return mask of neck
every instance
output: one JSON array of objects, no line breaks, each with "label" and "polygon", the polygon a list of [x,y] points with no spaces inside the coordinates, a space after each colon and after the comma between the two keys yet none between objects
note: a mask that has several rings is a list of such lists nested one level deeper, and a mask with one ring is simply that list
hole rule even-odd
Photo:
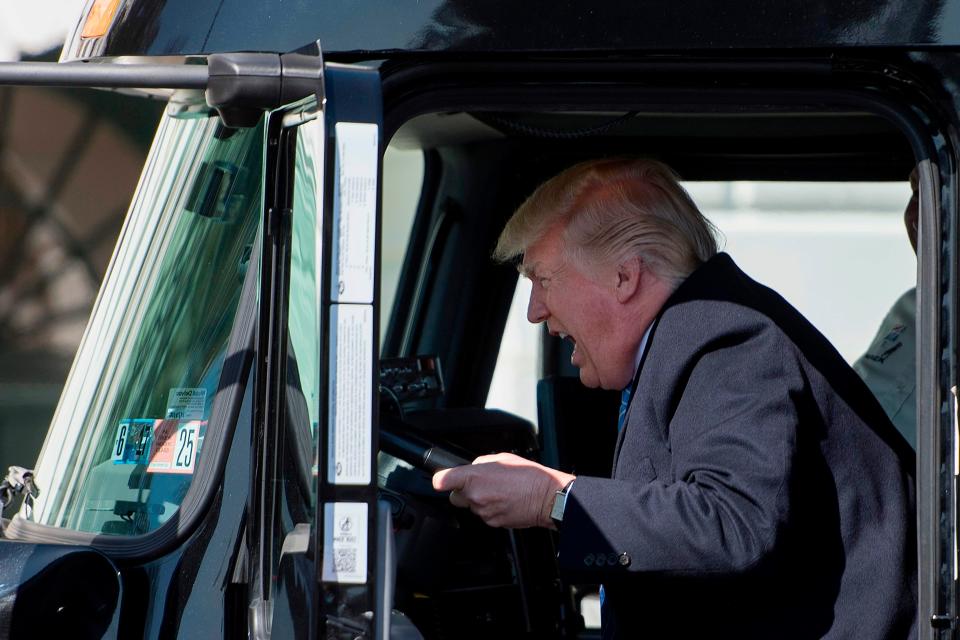
[{"label": "neck", "polygon": [[626,345],[621,366],[622,389],[631,383],[637,367],[640,347],[644,336],[675,288],[674,284],[651,275],[641,286],[641,293],[633,298],[621,307],[623,315],[616,324],[618,330],[622,332],[622,344]]}]

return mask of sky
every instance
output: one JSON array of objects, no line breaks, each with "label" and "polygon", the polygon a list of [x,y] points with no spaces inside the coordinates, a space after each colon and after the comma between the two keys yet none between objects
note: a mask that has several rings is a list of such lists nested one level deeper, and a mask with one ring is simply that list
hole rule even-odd
[{"label": "sky", "polygon": [[38,54],[62,45],[68,30],[76,20],[80,11],[85,4],[84,0],[2,0],[0,4],[0,61],[18,60],[22,55]]}]

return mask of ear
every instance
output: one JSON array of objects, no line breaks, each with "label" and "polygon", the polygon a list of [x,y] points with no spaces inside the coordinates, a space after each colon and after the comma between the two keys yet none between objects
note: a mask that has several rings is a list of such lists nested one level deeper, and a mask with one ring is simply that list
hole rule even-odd
[{"label": "ear", "polygon": [[617,272],[616,295],[618,302],[625,303],[629,301],[638,294],[640,287],[640,279],[643,269],[643,265],[640,257],[631,257],[617,265]]}]

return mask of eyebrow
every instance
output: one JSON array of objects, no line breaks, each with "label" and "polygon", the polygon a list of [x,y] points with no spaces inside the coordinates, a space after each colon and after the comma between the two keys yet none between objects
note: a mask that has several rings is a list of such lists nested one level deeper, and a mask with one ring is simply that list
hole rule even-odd
[{"label": "eyebrow", "polygon": [[531,266],[527,265],[521,261],[517,265],[517,271],[523,276],[529,279],[533,279],[533,275],[540,263],[535,263]]}]

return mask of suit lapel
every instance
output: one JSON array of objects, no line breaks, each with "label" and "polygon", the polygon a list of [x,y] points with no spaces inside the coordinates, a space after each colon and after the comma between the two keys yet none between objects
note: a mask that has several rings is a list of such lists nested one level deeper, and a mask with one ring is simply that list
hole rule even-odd
[{"label": "suit lapel", "polygon": [[653,320],[643,353],[641,354],[641,358],[631,384],[631,395],[629,403],[627,407],[623,425],[618,434],[613,460],[613,465],[611,471],[611,477],[613,477],[616,469],[625,434],[629,426],[631,411],[637,399],[638,386],[641,373],[648,356],[652,348],[653,342],[656,332],[663,310],[661,311],[654,320]]}]

